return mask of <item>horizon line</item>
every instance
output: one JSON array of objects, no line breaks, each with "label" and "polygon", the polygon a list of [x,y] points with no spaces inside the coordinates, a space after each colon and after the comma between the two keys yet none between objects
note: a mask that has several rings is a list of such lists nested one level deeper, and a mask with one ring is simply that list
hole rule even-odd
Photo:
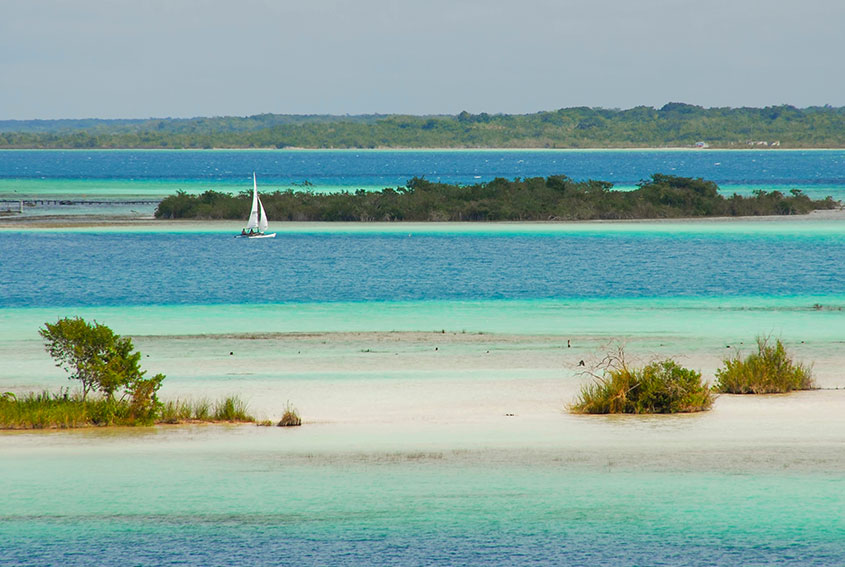
[{"label": "horizon line", "polygon": [[486,115],[491,116],[527,116],[535,114],[552,113],[565,110],[585,109],[595,111],[608,111],[623,112],[643,108],[659,111],[665,111],[667,106],[675,105],[705,110],[741,110],[746,109],[759,110],[779,108],[788,108],[796,110],[824,109],[829,110],[843,110],[845,106],[834,106],[830,104],[813,105],[800,107],[787,103],[777,105],[755,106],[705,106],[675,101],[671,101],[660,107],[648,105],[638,105],[627,107],[612,107],[580,105],[538,110],[531,112],[480,112],[474,113],[464,110],[454,113],[424,113],[420,114],[396,112],[346,113],[296,113],[262,112],[251,114],[224,114],[181,116],[115,117],[98,117],[94,116],[51,118],[0,118],[0,123],[21,122],[48,122],[96,120],[101,121],[135,121],[139,122],[157,120],[189,120],[228,118],[252,118],[264,116],[301,117],[359,118],[404,116],[411,117],[456,117],[466,113],[472,116]]}]

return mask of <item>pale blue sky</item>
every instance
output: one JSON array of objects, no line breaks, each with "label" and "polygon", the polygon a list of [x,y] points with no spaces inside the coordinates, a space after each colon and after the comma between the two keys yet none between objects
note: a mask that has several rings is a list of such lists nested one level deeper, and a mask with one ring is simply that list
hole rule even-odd
[{"label": "pale blue sky", "polygon": [[578,105],[626,108],[642,104],[658,107],[671,100],[708,106],[845,105],[845,42],[845,0],[486,0],[303,0],[295,2],[260,0],[0,0],[0,119],[247,115],[265,112],[303,114],[508,112],[525,113]]}]

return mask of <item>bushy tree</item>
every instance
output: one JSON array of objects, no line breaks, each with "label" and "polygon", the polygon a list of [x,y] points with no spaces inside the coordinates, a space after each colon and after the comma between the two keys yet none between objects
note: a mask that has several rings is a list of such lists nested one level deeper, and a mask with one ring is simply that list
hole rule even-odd
[{"label": "bushy tree", "polygon": [[106,400],[129,400],[132,411],[137,417],[150,417],[158,405],[157,392],[164,378],[161,373],[147,379],[139,364],[141,354],[133,351],[131,338],[118,336],[107,326],[96,322],[90,323],[79,317],[59,319],[55,324],[47,323],[38,331],[45,341],[45,348],[56,361],[56,365],[70,373],[69,378],[81,381],[83,400],[92,392],[101,394]]}]

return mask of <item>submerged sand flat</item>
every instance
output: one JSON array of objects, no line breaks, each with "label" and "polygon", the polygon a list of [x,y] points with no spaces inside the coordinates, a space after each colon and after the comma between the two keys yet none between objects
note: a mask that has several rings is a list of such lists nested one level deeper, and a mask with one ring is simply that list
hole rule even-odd
[{"label": "submerged sand flat", "polygon": [[[222,450],[279,451],[306,464],[389,459],[453,460],[459,463],[522,459],[527,463],[551,463],[562,458],[571,466],[696,470],[845,471],[845,350],[836,342],[789,345],[798,357],[813,361],[821,390],[769,396],[719,396],[712,412],[670,416],[574,416],[564,409],[587,379],[578,362],[592,363],[614,343],[610,337],[439,332],[317,332],[313,333],[235,333],[204,335],[149,335],[133,337],[137,348],[145,355],[144,366],[169,375],[161,392],[163,399],[212,398],[238,393],[259,418],[278,419],[288,400],[298,408],[306,424],[297,432],[246,427],[198,427],[179,432],[163,426],[150,431],[116,430],[112,432],[3,434],[6,449],[83,442],[98,446],[125,437],[131,444],[152,442],[159,450]],[[698,339],[679,340],[671,337],[629,337],[624,345],[633,362],[672,356],[711,380],[725,346]],[[2,389],[56,388],[67,384],[63,374],[53,367],[36,341],[4,346],[19,349],[22,362],[37,367],[37,373],[2,380]]]}]

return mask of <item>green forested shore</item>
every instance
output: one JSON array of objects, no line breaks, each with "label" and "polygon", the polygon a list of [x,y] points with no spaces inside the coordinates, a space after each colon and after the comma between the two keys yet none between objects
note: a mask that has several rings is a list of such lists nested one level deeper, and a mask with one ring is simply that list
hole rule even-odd
[{"label": "green forested shore", "polygon": [[[430,182],[418,177],[411,179],[405,187],[327,194],[289,190],[262,194],[262,202],[270,219],[276,221],[525,221],[662,218],[804,214],[816,209],[830,209],[840,205],[830,197],[814,201],[797,189],[789,193],[757,191],[751,196],[721,196],[715,183],[700,179],[654,174],[650,180],[641,183],[637,189],[628,191],[613,190],[611,183],[600,181],[575,181],[565,176],[540,177],[510,180],[498,178],[486,183],[464,186]],[[251,191],[233,195],[209,190],[199,196],[180,192],[162,200],[154,214],[158,219],[245,219],[251,206]]]},{"label": "green forested shore", "polygon": [[0,148],[453,148],[602,148],[691,147],[699,143],[722,148],[840,148],[845,147],[845,107],[818,107],[798,108],[787,105],[758,108],[707,108],[681,103],[669,103],[658,109],[642,106],[624,110],[580,107],[518,115],[461,112],[457,115],[414,116],[410,115],[365,115],[353,116],[264,114],[246,117],[126,120],[60,120],[0,121]]}]

